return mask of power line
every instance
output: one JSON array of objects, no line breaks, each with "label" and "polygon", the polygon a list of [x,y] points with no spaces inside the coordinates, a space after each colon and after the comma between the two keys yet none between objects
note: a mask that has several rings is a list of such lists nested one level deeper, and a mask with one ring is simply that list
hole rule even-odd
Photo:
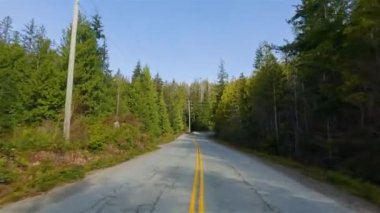
[{"label": "power line", "polygon": [[95,9],[96,13],[100,13],[99,12],[98,8],[96,4],[93,0],[90,0],[90,1],[92,5]]},{"label": "power line", "polygon": [[87,17],[91,17],[92,16],[81,4],[79,5],[81,13],[85,13],[83,14]]}]

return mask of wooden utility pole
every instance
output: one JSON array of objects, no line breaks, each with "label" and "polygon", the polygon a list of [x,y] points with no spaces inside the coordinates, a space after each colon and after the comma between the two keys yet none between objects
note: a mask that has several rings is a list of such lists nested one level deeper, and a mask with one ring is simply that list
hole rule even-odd
[{"label": "wooden utility pole", "polygon": [[70,51],[68,68],[67,83],[66,94],[65,107],[64,128],[64,136],[67,141],[71,140],[70,139],[70,128],[71,124],[72,106],[73,81],[74,73],[75,58],[76,44],[77,30],[79,11],[79,0],[75,0],[74,7],[73,24],[72,22],[71,36]]},{"label": "wooden utility pole", "polygon": [[191,103],[189,98],[188,103],[188,132],[191,133]]},{"label": "wooden utility pole", "polygon": [[117,85],[117,95],[116,112],[116,120],[114,124],[115,129],[116,128],[120,128],[120,115],[119,117],[120,111],[120,93],[121,87],[120,89],[121,85],[121,73],[119,68],[118,71],[116,75],[116,80],[115,78]]}]

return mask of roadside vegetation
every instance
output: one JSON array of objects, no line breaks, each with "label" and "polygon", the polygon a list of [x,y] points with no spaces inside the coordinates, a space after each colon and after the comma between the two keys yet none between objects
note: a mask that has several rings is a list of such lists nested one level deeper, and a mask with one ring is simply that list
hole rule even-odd
[{"label": "roadside vegetation", "polygon": [[60,184],[83,178],[86,172],[96,169],[104,168],[125,161],[143,153],[154,150],[157,145],[165,141],[169,142],[175,138],[173,134],[157,137],[153,137],[146,133],[141,123],[132,117],[126,116],[122,121],[121,127],[117,129],[111,127],[113,123],[106,119],[93,121],[82,121],[77,127],[82,131],[73,131],[72,134],[73,139],[70,143],[63,140],[61,134],[61,129],[55,124],[51,122],[45,122],[37,127],[30,127],[16,128],[17,134],[7,137],[1,144],[0,178],[1,184],[0,204],[19,199],[28,196],[35,195],[48,190]]},{"label": "roadside vegetation", "polygon": [[248,77],[242,76],[236,79],[228,79],[226,71],[221,68],[217,86],[218,94],[214,117],[216,135],[221,139],[228,141],[236,146],[258,151],[281,163],[297,167],[312,176],[345,188],[353,193],[379,204],[380,164],[380,51],[380,2],[375,0],[303,0],[296,8],[295,15],[288,20],[295,32],[295,40],[282,46],[278,46],[265,42],[256,50],[252,75]]},{"label": "roadside vegetation", "polygon": [[36,25],[33,20],[20,31],[13,30],[11,17],[5,17],[0,23],[0,203],[39,193],[61,183],[83,177],[87,171],[108,166],[153,149],[157,143],[169,140],[175,135],[188,130],[188,106],[190,105],[192,131],[214,130],[218,138],[244,149],[255,150],[278,162],[299,168],[312,176],[345,188],[354,193],[379,204],[380,164],[380,6],[379,0],[303,0],[295,9],[295,14],[288,21],[295,33],[295,40],[280,46],[264,41],[256,51],[251,76],[229,77],[223,59],[220,64],[217,83],[197,79],[192,84],[163,81],[158,74],[153,77],[149,67],[138,62],[131,75],[122,75],[130,71],[110,70],[108,63],[107,41],[100,16],[88,17],[81,15],[79,24],[75,70],[71,142],[66,142],[62,136],[63,111],[65,96],[70,27],[65,30],[59,44],[46,37],[45,27]]},{"label": "roadside vegetation", "polygon": [[222,144],[233,148],[245,153],[249,155],[253,155],[260,158],[265,161],[285,166],[289,168],[293,168],[305,175],[317,180],[330,184],[344,191],[360,197],[365,199],[377,205],[380,205],[380,187],[377,185],[366,180],[352,177],[342,172],[325,168],[315,165],[310,166],[305,164],[290,157],[287,157],[275,155],[265,152],[249,148],[245,148],[235,144],[233,141],[224,141],[218,140],[218,142]]},{"label": "roadside vegetation", "polygon": [[65,95],[67,63],[68,59],[70,27],[64,31],[60,45],[46,37],[45,28],[36,24],[33,20],[26,24],[22,31],[17,31],[12,28],[12,19],[6,16],[0,23],[0,204],[37,194],[48,190],[57,185],[81,178],[89,171],[110,166],[156,148],[158,144],[167,142],[186,129],[186,85],[173,82],[163,82],[157,73],[154,79],[148,66],[141,66],[139,61],[130,79],[122,75],[120,71],[114,72],[109,69],[106,37],[104,33],[100,15],[89,18],[81,15],[78,32],[77,53],[75,68],[72,124],[70,141],[65,141],[62,134],[63,114]]}]

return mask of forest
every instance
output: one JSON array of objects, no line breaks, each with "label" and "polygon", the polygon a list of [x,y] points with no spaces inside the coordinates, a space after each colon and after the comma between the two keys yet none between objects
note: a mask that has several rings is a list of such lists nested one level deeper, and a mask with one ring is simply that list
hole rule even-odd
[{"label": "forest", "polygon": [[[143,152],[153,150],[158,143],[168,142],[187,129],[186,117],[188,85],[173,81],[165,82],[157,75],[153,77],[149,67],[138,62],[130,78],[122,75],[120,70],[115,72],[109,70],[107,39],[103,32],[103,24],[100,16],[87,17],[82,14],[79,23],[77,39],[74,85],[71,136],[70,141],[65,141],[62,131],[63,122],[70,36],[70,26],[64,32],[61,43],[57,44],[48,38],[44,26],[37,25],[33,19],[20,31],[13,30],[11,17],[4,17],[0,24],[0,162],[0,203],[47,190],[57,184],[83,176],[86,171],[107,166],[123,161]],[[115,122],[119,123],[119,128],[115,128]]]},{"label": "forest", "polygon": [[[85,171],[106,166],[131,158],[139,153],[154,149],[155,145],[187,131],[189,105],[191,111],[190,120],[193,131],[215,131],[217,137],[235,145],[293,159],[308,165],[313,165],[342,172],[353,177],[380,184],[380,72],[380,2],[376,0],[303,0],[301,4],[296,6],[295,13],[288,21],[295,34],[295,39],[282,46],[264,41],[252,56],[252,72],[250,76],[229,77],[223,59],[220,64],[216,82],[205,80],[195,80],[191,84],[164,80],[158,74],[153,75],[148,65],[138,62],[130,76],[121,74],[130,71],[110,70],[107,42],[100,14],[89,18],[81,13],[78,31],[74,82],[73,111],[70,143],[64,140],[62,130],[71,27],[65,29],[60,44],[46,37],[46,28],[32,20],[20,31],[13,29],[11,17],[3,17],[0,26],[0,203],[47,190],[58,183],[82,177]],[[115,122],[119,122],[121,127],[115,128]]]},{"label": "forest", "polygon": [[380,107],[380,2],[376,0],[326,0],[320,1],[304,0],[296,9],[295,15],[288,20],[295,33],[295,40],[284,45],[280,46],[265,42],[257,49],[254,60],[254,69],[251,77],[242,76],[227,82],[222,68],[217,86],[218,90],[223,92],[218,93],[215,115],[215,129],[219,137],[228,140],[234,141],[240,145],[299,160],[307,165],[317,165],[340,171],[352,176],[380,184]]}]

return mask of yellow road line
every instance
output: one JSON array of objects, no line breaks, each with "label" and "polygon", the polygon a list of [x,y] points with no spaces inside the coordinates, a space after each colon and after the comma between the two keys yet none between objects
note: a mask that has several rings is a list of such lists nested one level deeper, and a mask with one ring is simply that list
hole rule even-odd
[{"label": "yellow road line", "polygon": [[198,176],[199,171],[199,167],[198,146],[197,148],[196,155],[196,159],[195,170],[193,183],[191,196],[190,200],[189,209],[189,213],[194,213],[195,211],[196,200],[197,192],[198,181],[199,175]]},{"label": "yellow road line", "polygon": [[[204,213],[204,182],[203,167],[203,163],[199,144],[196,144],[196,161],[194,177],[191,196],[190,200],[189,209],[189,213],[195,213],[196,211],[196,204],[198,204],[198,213]],[[198,189],[199,191],[199,196],[198,193]],[[197,199],[198,196],[198,201]]]},{"label": "yellow road line", "polygon": [[199,145],[198,144],[199,161],[199,167],[200,173],[199,171],[200,180],[200,184],[198,206],[198,213],[204,213],[204,183],[203,166],[203,162],[201,153]]}]

